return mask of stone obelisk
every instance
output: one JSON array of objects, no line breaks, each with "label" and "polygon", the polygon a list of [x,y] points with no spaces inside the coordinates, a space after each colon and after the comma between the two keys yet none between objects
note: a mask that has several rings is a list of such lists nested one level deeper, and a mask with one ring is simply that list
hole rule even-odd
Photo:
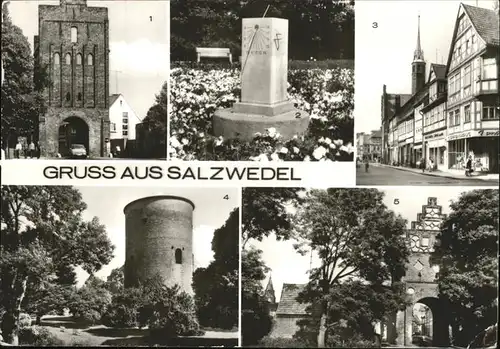
[{"label": "stone obelisk", "polygon": [[245,18],[242,22],[241,101],[234,104],[232,108],[216,110],[213,120],[214,135],[219,136],[248,140],[252,139],[256,133],[264,134],[268,128],[275,128],[285,139],[304,134],[308,127],[310,116],[304,111],[298,110],[288,99],[287,93],[288,53],[288,20],[277,18]]}]

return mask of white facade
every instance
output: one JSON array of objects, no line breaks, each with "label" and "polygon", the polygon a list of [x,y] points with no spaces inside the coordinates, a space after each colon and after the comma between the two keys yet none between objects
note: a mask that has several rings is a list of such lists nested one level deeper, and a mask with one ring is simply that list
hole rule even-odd
[{"label": "white facade", "polygon": [[110,135],[111,139],[120,139],[135,140],[136,136],[135,131],[136,125],[142,122],[126,101],[123,95],[120,94],[111,96],[112,103],[109,108],[110,128]]}]

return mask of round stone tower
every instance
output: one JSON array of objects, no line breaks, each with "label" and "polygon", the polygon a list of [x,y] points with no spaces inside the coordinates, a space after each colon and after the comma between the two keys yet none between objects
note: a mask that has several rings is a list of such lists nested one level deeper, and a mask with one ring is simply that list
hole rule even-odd
[{"label": "round stone tower", "polygon": [[190,200],[175,196],[153,196],[142,198],[131,202],[123,208],[126,220],[126,255],[124,275],[124,281],[125,287],[130,287],[159,273],[164,279],[167,286],[173,286],[177,284],[185,291],[192,294],[192,278],[194,266],[193,245],[193,213],[195,206]]}]

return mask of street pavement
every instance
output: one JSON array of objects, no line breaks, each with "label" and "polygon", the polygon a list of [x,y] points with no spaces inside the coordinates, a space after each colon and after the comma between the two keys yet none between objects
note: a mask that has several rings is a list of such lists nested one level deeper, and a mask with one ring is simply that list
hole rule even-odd
[{"label": "street pavement", "polygon": [[487,180],[471,177],[467,177],[461,178],[457,176],[434,172],[430,174],[414,169],[402,169],[376,164],[370,164],[368,172],[365,172],[364,164],[357,168],[356,175],[356,185],[407,185],[411,186],[426,185],[455,186],[493,186],[498,187],[498,180]]}]

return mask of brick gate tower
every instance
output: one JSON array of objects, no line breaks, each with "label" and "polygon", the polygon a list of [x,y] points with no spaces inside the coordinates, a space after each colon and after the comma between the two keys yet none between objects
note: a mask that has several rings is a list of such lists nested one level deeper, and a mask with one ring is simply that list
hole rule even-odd
[{"label": "brick gate tower", "polygon": [[88,155],[94,157],[107,156],[106,143],[109,139],[109,34],[108,9],[104,7],[87,7],[87,0],[60,0],[60,5],[39,5],[39,35],[34,37],[34,52],[36,62],[49,73],[51,84],[43,93],[48,107],[46,113],[39,118],[39,140],[41,147],[42,156],[54,157],[58,153],[65,156],[72,144],[81,144],[86,147]]},{"label": "brick gate tower", "polygon": [[406,292],[411,302],[404,311],[399,311],[395,318],[394,327],[390,331],[388,325],[388,335],[397,345],[412,346],[412,330],[413,308],[416,303],[426,304],[432,313],[432,319],[431,334],[434,346],[448,346],[448,327],[443,316],[445,311],[444,306],[438,298],[438,287],[436,276],[438,270],[436,266],[431,264],[430,259],[436,240],[436,236],[440,233],[442,223],[446,216],[442,211],[442,206],[438,205],[436,197],[429,197],[427,204],[422,206],[422,212],[417,214],[417,220],[410,223],[411,227],[406,234],[407,242],[411,251],[406,268],[406,272],[403,280],[406,286]]},{"label": "brick gate tower", "polygon": [[192,279],[194,268],[193,243],[193,218],[194,204],[189,200],[181,197],[171,196],[155,196],[138,199],[125,206],[124,211],[126,219],[126,253],[124,273],[124,287],[136,286],[138,282],[143,281],[158,274],[163,277],[166,285],[171,287],[177,284],[186,292],[192,294]]}]

